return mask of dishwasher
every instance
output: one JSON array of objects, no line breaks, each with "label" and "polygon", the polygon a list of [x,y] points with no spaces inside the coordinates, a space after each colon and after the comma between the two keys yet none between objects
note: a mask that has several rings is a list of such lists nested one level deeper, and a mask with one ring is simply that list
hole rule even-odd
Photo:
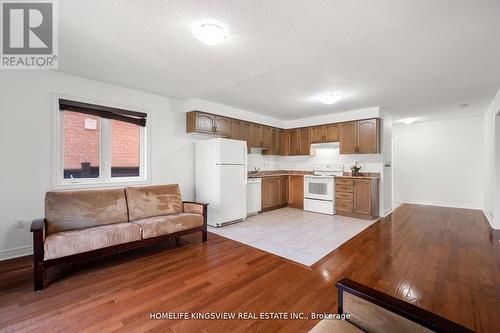
[{"label": "dishwasher", "polygon": [[254,215],[261,211],[261,185],[262,181],[261,178],[249,178],[247,182],[247,216]]}]

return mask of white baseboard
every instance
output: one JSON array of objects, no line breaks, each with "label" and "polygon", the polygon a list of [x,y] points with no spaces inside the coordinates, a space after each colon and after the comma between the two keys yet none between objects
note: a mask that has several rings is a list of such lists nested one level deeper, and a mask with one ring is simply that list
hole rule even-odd
[{"label": "white baseboard", "polygon": [[457,203],[445,203],[441,202],[423,201],[408,200],[402,199],[400,199],[396,202],[401,203],[415,204],[422,205],[434,206],[445,207],[456,208],[469,209],[482,210],[482,207],[470,205],[466,205]]},{"label": "white baseboard", "polygon": [[20,257],[33,254],[33,250],[32,246],[23,246],[25,247],[11,248],[13,249],[1,250],[0,253],[0,261],[19,257]]}]

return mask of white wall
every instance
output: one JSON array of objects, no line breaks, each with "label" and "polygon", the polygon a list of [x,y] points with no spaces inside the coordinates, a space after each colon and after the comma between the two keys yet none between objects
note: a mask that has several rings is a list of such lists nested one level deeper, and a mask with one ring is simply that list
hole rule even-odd
[{"label": "white wall", "polygon": [[496,168],[498,168],[498,161],[496,164],[495,151],[495,134],[500,135],[499,128],[495,129],[495,117],[500,111],[500,88],[495,97],[484,114],[483,122],[484,126],[484,158],[482,171],[485,177],[484,188],[484,211],[486,216],[492,227],[496,229],[500,229],[500,204],[496,204],[500,197],[499,188],[497,184],[497,177]]},{"label": "white wall", "polygon": [[200,99],[195,98],[191,98],[183,102],[182,108],[184,112],[187,112],[195,110],[234,118],[257,123],[264,124],[264,125],[282,128],[285,126],[285,122],[281,120],[270,117],[245,110]]},{"label": "white wall", "polygon": [[[30,253],[32,241],[29,226],[31,220],[44,216],[43,200],[45,192],[51,189],[52,183],[51,157],[52,143],[52,92],[135,108],[148,111],[151,117],[152,151],[152,182],[156,184],[179,183],[184,199],[194,199],[194,152],[193,137],[185,133],[185,114],[181,112],[179,102],[172,99],[52,71],[3,71],[0,75],[0,112],[2,119],[0,123],[0,149],[1,153],[0,174],[0,259],[22,255]],[[24,229],[16,229],[16,218],[26,221]]]},{"label": "white wall", "polygon": [[492,184],[496,184],[495,191],[494,195],[496,203],[493,216],[494,217],[492,227],[496,229],[500,229],[500,213],[499,215],[500,209],[500,116],[498,113],[495,118],[495,152],[496,156],[495,161],[495,172],[494,176],[491,180]]},{"label": "white wall", "polygon": [[480,209],[483,202],[483,176],[482,172],[483,150],[483,121],[481,117],[464,118],[422,122],[418,122],[410,125],[398,124],[393,127],[394,149],[394,175],[395,201]]},{"label": "white wall", "polygon": [[379,107],[370,107],[372,108],[367,108],[348,111],[328,114],[327,115],[317,116],[293,120],[285,121],[285,128],[293,128],[311,126],[322,124],[330,123],[343,122],[354,120],[362,119],[377,118],[380,116],[380,111],[381,111]]}]

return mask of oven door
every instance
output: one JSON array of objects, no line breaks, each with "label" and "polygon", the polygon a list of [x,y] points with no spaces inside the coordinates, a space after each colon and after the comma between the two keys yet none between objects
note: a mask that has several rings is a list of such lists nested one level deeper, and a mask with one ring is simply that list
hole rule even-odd
[{"label": "oven door", "polygon": [[304,198],[309,199],[313,199],[329,201],[333,201],[333,177],[309,177],[305,176],[304,179]]}]

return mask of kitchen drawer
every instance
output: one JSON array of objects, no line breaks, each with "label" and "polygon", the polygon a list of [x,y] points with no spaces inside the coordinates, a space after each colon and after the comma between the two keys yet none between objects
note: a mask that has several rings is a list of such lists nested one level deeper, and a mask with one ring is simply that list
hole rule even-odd
[{"label": "kitchen drawer", "polygon": [[337,178],[336,179],[336,184],[339,185],[354,185],[353,179]]},{"label": "kitchen drawer", "polygon": [[336,187],[336,191],[339,192],[348,192],[353,193],[354,191],[354,186],[341,185],[337,185]]},{"label": "kitchen drawer", "polygon": [[336,199],[353,200],[354,196],[354,194],[349,192],[336,192],[336,196],[335,194]]},{"label": "kitchen drawer", "polygon": [[336,210],[340,212],[352,213],[353,211],[353,200],[337,199],[336,202]]}]

